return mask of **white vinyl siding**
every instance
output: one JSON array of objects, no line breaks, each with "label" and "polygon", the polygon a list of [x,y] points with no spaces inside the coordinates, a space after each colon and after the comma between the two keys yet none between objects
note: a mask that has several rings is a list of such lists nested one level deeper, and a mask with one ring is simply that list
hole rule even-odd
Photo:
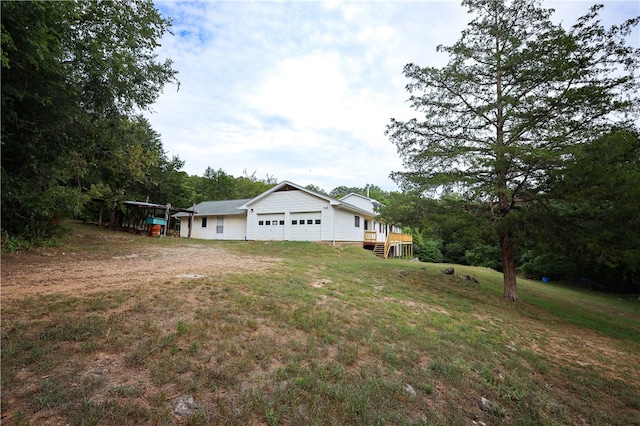
[{"label": "white vinyl siding", "polygon": [[375,212],[374,211],[372,200],[363,196],[359,196],[355,194],[350,194],[340,199],[343,201],[371,213]]},{"label": "white vinyl siding", "polygon": [[[301,241],[347,242],[354,243],[363,241],[365,229],[378,230],[378,239],[384,241],[386,236],[380,232],[381,228],[374,220],[373,205],[369,198],[357,196],[346,197],[350,204],[327,198],[321,195],[308,192],[290,185],[286,185],[275,191],[263,194],[241,205],[242,214],[199,214],[194,217],[191,238],[216,239],[278,241],[282,240]],[[181,236],[186,237],[188,233],[188,217],[182,217]],[[202,218],[207,217],[207,227],[202,229]],[[356,226],[355,216],[359,217],[359,227]]]},{"label": "white vinyl siding", "polygon": [[362,223],[363,217],[361,216],[361,223],[360,227],[355,227],[355,214],[351,211],[339,209],[335,211],[335,241],[355,242],[364,240],[364,231]]},{"label": "white vinyl siding", "polygon": [[[232,216],[196,216],[194,219],[195,226],[192,226],[191,235],[192,238],[205,239],[233,240],[244,240],[246,233],[246,219],[244,215],[234,215]],[[188,227],[189,221],[188,217],[181,217],[180,237],[187,237],[189,232]],[[213,226],[201,227],[203,217],[207,219],[207,224],[216,223],[218,226]],[[221,234],[217,232],[221,224],[221,219],[223,225]]]},{"label": "white vinyl siding", "polygon": [[[248,239],[265,240],[280,240],[325,241],[332,241],[332,209],[328,201],[300,190],[275,192],[249,205],[247,220],[247,227]],[[266,230],[261,228],[258,222],[263,221],[262,227],[265,228],[264,222],[269,215],[278,215],[278,220],[284,220],[284,226],[278,225],[278,234],[266,235]],[[301,220],[295,216],[303,214],[313,214],[309,217],[305,216],[305,232],[302,231],[300,225],[292,225],[292,220]],[[312,220],[313,224],[307,225],[306,220]],[[320,223],[316,224],[317,219]]]}]

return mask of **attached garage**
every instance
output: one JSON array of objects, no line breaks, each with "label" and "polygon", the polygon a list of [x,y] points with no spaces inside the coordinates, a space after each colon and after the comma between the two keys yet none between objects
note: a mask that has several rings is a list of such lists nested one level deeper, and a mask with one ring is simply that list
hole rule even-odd
[{"label": "attached garage", "polygon": [[322,231],[321,211],[315,212],[293,213],[290,214],[290,222],[289,239],[293,241],[322,241],[322,236],[321,229]]},{"label": "attached garage", "polygon": [[278,214],[258,214],[257,217],[256,240],[264,240],[268,241],[275,240],[284,240],[285,222],[285,215],[282,213]]},{"label": "attached garage", "polygon": [[239,208],[246,211],[247,229],[246,240],[271,241],[301,241],[334,243],[339,242],[355,243],[364,241],[364,221],[371,223],[375,217],[373,211],[334,199],[327,195],[319,193],[289,182],[283,182],[278,185],[253,198]]}]

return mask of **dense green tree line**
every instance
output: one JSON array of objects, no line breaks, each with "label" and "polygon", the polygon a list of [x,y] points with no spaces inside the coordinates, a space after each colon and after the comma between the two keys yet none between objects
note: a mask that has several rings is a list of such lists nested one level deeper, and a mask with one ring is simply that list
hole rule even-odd
[{"label": "dense green tree line", "polygon": [[591,287],[612,290],[640,292],[640,133],[636,130],[615,129],[590,143],[575,147],[574,161],[562,170],[555,170],[548,175],[549,189],[540,200],[521,215],[523,222],[530,225],[521,233],[527,244],[529,259],[523,262],[523,271],[576,281],[582,280]]},{"label": "dense green tree line", "polygon": [[170,60],[160,60],[154,52],[160,39],[170,26],[149,1],[101,2],[80,0],[71,2],[2,2],[2,164],[2,238],[46,239],[54,235],[60,218],[81,214],[91,200],[154,191],[159,194],[166,189],[158,183],[165,172],[177,173],[182,166],[180,160],[166,158],[158,136],[140,114],[154,102],[166,83],[176,82],[176,74]]},{"label": "dense green tree line", "polygon": [[248,174],[246,169],[241,177],[235,177],[228,174],[221,169],[215,170],[209,166],[205,171],[202,177],[193,176],[189,178],[192,184],[193,192],[191,196],[192,202],[196,203],[208,200],[215,200],[236,199],[251,198],[263,192],[277,184],[276,178],[268,175],[262,179],[257,177],[255,172]]}]

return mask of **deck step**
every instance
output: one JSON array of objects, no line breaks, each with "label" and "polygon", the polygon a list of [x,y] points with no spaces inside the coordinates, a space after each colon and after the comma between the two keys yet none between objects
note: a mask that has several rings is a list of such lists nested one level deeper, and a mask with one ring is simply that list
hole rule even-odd
[{"label": "deck step", "polygon": [[377,243],[374,248],[374,254],[379,257],[384,258],[384,252],[385,244],[383,243]]}]

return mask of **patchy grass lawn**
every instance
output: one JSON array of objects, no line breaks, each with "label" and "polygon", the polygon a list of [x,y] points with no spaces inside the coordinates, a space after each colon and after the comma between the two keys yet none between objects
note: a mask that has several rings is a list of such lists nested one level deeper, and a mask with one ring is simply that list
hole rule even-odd
[{"label": "patchy grass lawn", "polygon": [[[357,247],[332,247],[311,243],[217,242],[171,238],[158,239],[115,233],[75,223],[72,236],[57,248],[2,256],[2,424],[190,424],[288,425],[293,424],[444,424],[640,424],[640,301],[582,291],[570,287],[519,280],[521,303],[513,304],[502,300],[502,276],[488,269],[456,266],[456,277],[440,273],[447,266],[397,260],[382,260]],[[462,279],[463,274],[478,278],[479,284]]]}]

